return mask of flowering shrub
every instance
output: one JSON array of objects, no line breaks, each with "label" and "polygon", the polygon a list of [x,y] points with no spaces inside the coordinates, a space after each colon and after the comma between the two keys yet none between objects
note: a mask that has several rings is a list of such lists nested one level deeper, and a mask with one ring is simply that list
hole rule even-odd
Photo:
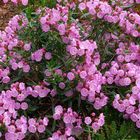
[{"label": "flowering shrub", "polygon": [[[140,2],[137,0],[127,0],[123,1],[119,0],[112,1],[106,0],[75,0],[41,1],[42,2],[24,0],[18,1],[11,0],[12,2],[26,6],[21,14],[14,16],[9,22],[4,31],[0,31],[0,77],[1,83],[0,87],[1,91],[0,98],[0,135],[2,139],[9,140],[43,139],[54,140],[97,139],[97,140],[134,138],[139,139],[140,117],[140,77],[139,73],[140,69],[140,15],[136,9]],[[9,1],[3,0],[4,4]]]}]

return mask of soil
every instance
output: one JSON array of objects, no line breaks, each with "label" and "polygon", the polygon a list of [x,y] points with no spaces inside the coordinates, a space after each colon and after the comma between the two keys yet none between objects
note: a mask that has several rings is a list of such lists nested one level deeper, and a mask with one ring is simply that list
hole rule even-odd
[{"label": "soil", "polygon": [[1,1],[3,0],[0,0],[0,30],[4,30],[4,29],[7,25],[9,21],[12,17],[18,13],[18,9],[17,8],[14,4],[11,3],[5,4]]}]

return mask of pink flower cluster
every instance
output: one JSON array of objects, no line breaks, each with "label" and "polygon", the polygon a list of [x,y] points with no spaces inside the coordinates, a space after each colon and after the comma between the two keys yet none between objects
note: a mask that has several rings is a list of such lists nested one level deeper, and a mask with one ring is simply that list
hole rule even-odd
[{"label": "pink flower cluster", "polygon": [[[114,100],[113,103],[113,107],[119,111],[120,112],[124,113],[124,118],[129,119],[130,119],[135,123],[136,123],[137,128],[140,128],[140,113],[139,109],[140,105],[138,104],[137,106],[137,101],[139,104],[140,100],[140,95],[135,93],[137,92],[135,91],[131,94],[127,94],[126,97],[127,98],[121,99],[120,95],[116,95]],[[134,91],[136,87],[133,87]]]},{"label": "pink flower cluster", "polygon": [[[133,6],[136,2],[137,3],[139,2],[136,0],[126,0],[120,1],[122,0],[114,0],[116,1],[112,1],[111,4],[114,6],[115,5],[125,8]],[[130,9],[131,11],[131,8]]]},{"label": "pink flower cluster", "polygon": [[[56,131],[49,140],[52,140],[57,138],[61,139],[63,138],[65,140],[75,140],[75,138],[71,136],[76,136],[81,135],[79,134],[83,132],[83,130],[82,126],[84,125],[88,125],[88,127],[91,123],[92,124],[91,128],[96,132],[97,131],[104,125],[104,115],[102,114],[101,113],[99,117],[96,117],[94,112],[93,114],[92,112],[91,116],[93,117],[86,116],[88,117],[85,117],[84,122],[83,124],[82,120],[81,116],[80,116],[70,108],[69,107],[66,111],[66,109],[59,105],[55,107],[55,112],[53,116],[54,119],[57,120],[61,121],[62,120],[65,125],[65,132],[64,134],[59,130]],[[61,129],[63,128],[58,128]]]},{"label": "pink flower cluster", "polygon": [[40,49],[32,53],[31,57],[32,61],[40,62],[43,58],[43,56],[44,56],[46,60],[51,60],[52,56],[52,55],[50,52],[46,52],[44,48]]},{"label": "pink flower cluster", "polygon": [[[42,28],[43,31],[47,32],[50,30],[54,30],[50,28],[52,26],[58,30],[60,35],[61,35],[62,39],[67,45],[67,51],[72,57],[76,57],[76,58],[84,56],[86,61],[81,64],[77,64],[75,70],[74,68],[74,73],[70,72],[69,72],[67,76],[70,81],[72,81],[75,79],[75,75],[79,76],[82,80],[83,81],[79,82],[76,88],[81,94],[83,99],[87,99],[91,102],[93,102],[94,108],[99,109],[100,109],[107,104],[107,99],[108,99],[102,91],[101,93],[101,86],[106,83],[105,82],[105,78],[97,69],[97,67],[100,63],[100,56],[98,52],[97,51],[97,47],[96,42],[95,42],[91,40],[87,40],[83,41],[81,36],[80,33],[80,28],[75,24],[77,23],[72,23],[69,27],[67,23],[68,15],[68,8],[70,7],[60,7],[58,4],[57,10],[51,9],[46,8],[46,15],[42,17],[41,18],[40,20]],[[54,14],[55,11],[58,14]],[[63,28],[62,26],[61,28],[62,24],[63,22]],[[61,22],[60,26],[59,22]]]},{"label": "pink flower cluster", "polygon": [[[89,116],[85,118],[85,123],[88,125],[92,124],[91,125],[91,126],[94,131],[95,132],[96,132],[104,125],[105,121],[105,119],[103,114],[102,112],[98,118],[94,118],[95,117],[95,113],[93,113],[91,114],[93,118],[90,117]],[[94,121],[92,120],[94,119]]]},{"label": "pink flower cluster", "polygon": [[[27,96],[32,96],[35,98],[39,97],[38,96],[42,98],[47,96],[50,90],[47,89],[40,86],[29,87],[25,87],[25,83],[15,83],[11,85],[11,89],[10,89],[6,91],[2,91],[0,97],[0,123],[6,127],[7,131],[5,135],[5,139],[8,140],[21,140],[25,138],[27,132],[34,133],[38,132],[39,133],[44,133],[46,129],[46,126],[48,126],[49,121],[47,117],[45,117],[42,119],[37,120],[37,118],[28,118],[23,115],[19,118],[18,111],[23,110],[23,111],[28,109],[28,104],[25,99],[29,97]],[[55,107],[55,110],[53,115],[53,119],[56,120],[63,120],[64,125],[66,126],[62,129],[65,129],[65,134],[63,135],[67,138],[73,136],[71,135],[76,135],[82,132],[83,128],[82,127],[83,124],[81,116],[80,116],[70,108],[66,109],[59,105]],[[95,118],[95,113],[91,113],[93,118],[89,117],[85,117],[85,123],[89,126],[92,122],[92,127],[95,132],[101,128],[99,127],[102,127],[104,123],[104,115],[102,114],[97,118]],[[56,137],[56,133],[54,133],[52,137]],[[59,134],[60,130],[58,130],[57,134]]]},{"label": "pink flower cluster", "polygon": [[139,14],[132,12],[124,10],[121,7],[115,6],[115,8],[111,7],[111,5],[110,5],[106,2],[98,0],[90,0],[92,1],[84,2],[83,2],[79,4],[79,8],[81,11],[88,10],[89,14],[91,14],[92,15],[94,20],[98,19],[96,18],[100,19],[104,20],[104,21],[118,25],[121,29],[125,31],[125,33],[132,35],[134,37],[140,37],[140,31],[139,33],[140,23],[140,18]]},{"label": "pink flower cluster", "polygon": [[6,84],[7,83],[10,81],[10,77],[8,76],[10,73],[8,66],[6,69],[1,68],[0,71],[0,76],[1,82]]},{"label": "pink flower cluster", "polygon": [[[22,5],[26,6],[27,4],[28,6],[28,0],[9,0],[12,2],[15,4],[22,3]],[[10,1],[8,0],[3,0],[4,3],[6,3]]]},{"label": "pink flower cluster", "polygon": [[[0,39],[1,37],[0,44],[1,51],[0,54],[0,61],[3,65],[2,64],[0,76],[3,83],[7,83],[10,82],[10,71],[13,70],[21,69],[26,73],[30,71],[30,67],[26,60],[23,57],[20,53],[15,50],[18,49],[25,50],[27,51],[29,49],[30,45],[28,44],[23,44],[23,42],[19,40],[17,35],[16,32],[20,30],[20,29],[26,25],[27,25],[27,21],[25,17],[22,15],[17,15],[10,20],[8,25],[5,29],[5,31],[0,31]],[[19,21],[23,22],[22,23],[22,25],[19,25]]]},{"label": "pink flower cluster", "polygon": [[5,139],[8,140],[23,140],[26,135],[27,131],[32,132],[30,133],[35,133],[37,132],[42,133],[46,130],[46,126],[47,126],[49,121],[47,117],[45,117],[42,119],[37,120],[36,118],[29,118],[29,119],[23,115],[20,118],[18,112],[19,110],[23,110],[23,111],[27,110],[29,105],[28,104],[26,101],[26,99],[28,96],[32,96],[36,98],[36,97],[40,96],[42,99],[42,97],[46,97],[49,92],[49,90],[41,87],[42,86],[29,87],[25,87],[25,84],[23,83],[15,83],[11,85],[11,89],[10,89],[6,91],[2,91],[0,95],[0,118],[1,122],[0,123],[6,127],[7,131],[5,135]]},{"label": "pink flower cluster", "polygon": [[139,65],[139,45],[137,45],[134,43],[133,42],[129,44],[130,43],[125,43],[121,42],[120,41],[119,46],[116,50],[116,54],[117,54],[116,60],[111,62],[111,66],[110,70],[105,72],[105,76],[107,77],[107,83],[110,84],[115,83],[116,85],[123,86],[127,86],[131,85],[131,83],[135,82],[139,76],[138,77]]},{"label": "pink flower cluster", "polygon": [[139,91],[139,87],[140,83],[139,76],[140,67],[139,62],[139,46],[132,42],[132,43],[124,43],[120,42],[119,45],[119,46],[116,50],[117,58],[116,56],[116,61],[114,61],[113,60],[112,65],[109,71],[106,71],[105,75],[107,78],[107,83],[110,84],[115,84],[118,86],[126,87],[131,86],[130,91],[127,91],[127,95],[123,97],[123,100],[119,94],[116,95],[114,100],[113,103],[113,107],[119,111],[119,112],[123,112],[125,118],[129,118],[134,122],[135,122],[137,127],[140,128],[140,120],[139,116],[140,114],[139,110],[140,104],[139,98],[140,99]]}]

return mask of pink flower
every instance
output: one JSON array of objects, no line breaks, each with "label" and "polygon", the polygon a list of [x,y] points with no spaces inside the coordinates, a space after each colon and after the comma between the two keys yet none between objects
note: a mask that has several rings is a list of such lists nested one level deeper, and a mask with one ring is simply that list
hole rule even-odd
[{"label": "pink flower", "polygon": [[18,64],[14,62],[13,64],[12,62],[12,68],[13,70],[17,70],[18,66]]},{"label": "pink flower", "polygon": [[131,79],[129,77],[125,77],[127,78],[124,78],[124,85],[127,86],[131,84]]},{"label": "pink flower", "polygon": [[36,120],[32,118],[28,120],[29,125],[35,125],[36,124]]},{"label": "pink flower", "polygon": [[50,89],[40,89],[39,93],[39,97],[41,97],[42,98],[47,96],[50,91]]},{"label": "pink flower", "polygon": [[69,51],[70,49],[70,52],[71,55],[76,55],[78,50],[77,49],[76,47],[70,47]]},{"label": "pink flower", "polygon": [[46,117],[44,117],[43,122],[44,125],[47,126],[49,122],[48,118]]},{"label": "pink flower", "polygon": [[66,31],[65,26],[64,24],[60,24],[59,26],[58,24],[58,30],[60,33],[60,35],[64,35]]},{"label": "pink flower", "polygon": [[2,82],[6,84],[6,83],[10,82],[10,78],[7,76],[5,77],[3,77]]},{"label": "pink flower", "polygon": [[123,74],[125,74],[123,70],[118,70],[117,75],[121,77],[125,75]]},{"label": "pink flower", "polygon": [[36,51],[32,54],[31,59],[36,61],[39,62],[41,61],[43,56],[44,50],[42,49],[40,49]]},{"label": "pink flower", "polygon": [[42,25],[42,29],[44,32],[48,32],[50,30],[50,26],[48,25]]},{"label": "pink flower", "polygon": [[138,120],[138,116],[134,113],[132,113],[130,117],[133,122],[137,122]]},{"label": "pink flower", "polygon": [[63,107],[61,105],[57,105],[55,108],[55,113],[58,114],[62,114],[63,112]]},{"label": "pink flower", "polygon": [[112,84],[114,81],[113,77],[111,77],[107,78],[107,80],[108,84]]},{"label": "pink flower", "polygon": [[135,108],[136,107],[130,106],[126,108],[126,113],[128,114],[132,114],[134,112]]},{"label": "pink flower", "polygon": [[84,3],[80,3],[79,5],[79,9],[82,11],[86,8],[86,4]]},{"label": "pink flower", "polygon": [[105,122],[105,119],[103,118],[105,118],[102,112],[99,117],[98,124],[101,126],[103,126]]},{"label": "pink flower", "polygon": [[92,65],[88,68],[88,75],[93,75],[96,71],[97,69],[95,65],[94,64]]},{"label": "pink flower", "polygon": [[36,127],[34,125],[30,125],[28,128],[29,132],[34,133],[36,133]]},{"label": "pink flower", "polygon": [[65,87],[65,83],[61,82],[59,84],[59,88],[64,89]]},{"label": "pink flower", "polygon": [[81,71],[80,73],[80,77],[83,79],[85,79],[87,75],[87,72],[85,71]]},{"label": "pink flower", "polygon": [[54,90],[51,90],[50,94],[53,98],[57,93],[57,91],[53,89]]},{"label": "pink flower", "polygon": [[135,105],[136,103],[136,101],[134,97],[132,95],[129,99],[129,103],[132,105]]},{"label": "pink flower", "polygon": [[[133,32],[131,33],[134,37],[138,37],[139,36],[139,32],[137,30],[133,30],[135,31],[131,31]],[[140,2],[139,1],[139,3],[140,3]]]},{"label": "pink flower", "polygon": [[64,123],[69,124],[71,124],[75,122],[76,120],[74,116],[70,114],[66,114],[68,113],[64,114],[64,115],[63,119]]},{"label": "pink flower", "polygon": [[9,127],[8,125],[8,131],[9,133],[13,133],[17,130],[16,129],[14,125],[10,125]]},{"label": "pink flower", "polygon": [[29,43],[30,44],[26,44],[23,46],[24,50],[29,51],[31,48],[31,44]]},{"label": "pink flower", "polygon": [[44,133],[45,129],[46,129],[44,125],[39,125],[37,128],[38,132],[40,133]]},{"label": "pink flower", "polygon": [[88,96],[89,91],[85,88],[82,88],[81,91],[81,95],[84,97]]},{"label": "pink flower", "polygon": [[124,104],[120,104],[118,107],[119,112],[124,112],[126,108]]},{"label": "pink flower", "polygon": [[97,122],[93,122],[95,123],[92,123],[92,127],[95,132],[97,132],[100,128],[99,124]]},{"label": "pink flower", "polygon": [[52,58],[52,54],[50,52],[46,52],[45,55],[46,60],[50,60]]},{"label": "pink flower", "polygon": [[28,73],[30,70],[30,66],[26,64],[24,65],[23,66],[23,72]]},{"label": "pink flower", "polygon": [[41,24],[44,25],[46,24],[46,17],[41,17],[40,20]]},{"label": "pink flower", "polygon": [[25,83],[20,83],[19,85],[19,89],[22,90],[26,89],[25,88]]},{"label": "pink flower", "polygon": [[28,108],[28,104],[26,102],[22,102],[24,103],[21,103],[21,109],[23,110],[27,110]]},{"label": "pink flower", "polygon": [[74,80],[75,76],[73,73],[74,72],[69,72],[67,75],[67,76],[70,81]]},{"label": "pink flower", "polygon": [[91,121],[91,117],[86,117],[84,122],[88,125],[91,124],[92,120]]},{"label": "pink flower", "polygon": [[119,62],[123,62],[124,60],[124,56],[123,55],[119,55],[117,58]]},{"label": "pink flower", "polygon": [[25,7],[28,3],[28,0],[22,0],[22,3]]},{"label": "pink flower", "polygon": [[71,136],[72,132],[71,128],[66,128],[65,133],[67,136]]}]

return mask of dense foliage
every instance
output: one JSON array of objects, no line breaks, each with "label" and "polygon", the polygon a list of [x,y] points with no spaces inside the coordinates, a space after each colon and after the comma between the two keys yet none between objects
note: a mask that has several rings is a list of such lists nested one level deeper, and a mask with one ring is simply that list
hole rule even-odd
[{"label": "dense foliage", "polygon": [[[56,0],[11,0],[15,5],[19,7],[21,14],[14,16],[9,22],[4,31],[0,31],[0,78],[1,82],[0,89],[0,135],[2,139],[9,140],[74,140],[78,139],[81,140],[139,140],[140,138],[140,46],[140,16],[139,14],[140,0]],[[5,4],[9,0],[3,0]]]}]

